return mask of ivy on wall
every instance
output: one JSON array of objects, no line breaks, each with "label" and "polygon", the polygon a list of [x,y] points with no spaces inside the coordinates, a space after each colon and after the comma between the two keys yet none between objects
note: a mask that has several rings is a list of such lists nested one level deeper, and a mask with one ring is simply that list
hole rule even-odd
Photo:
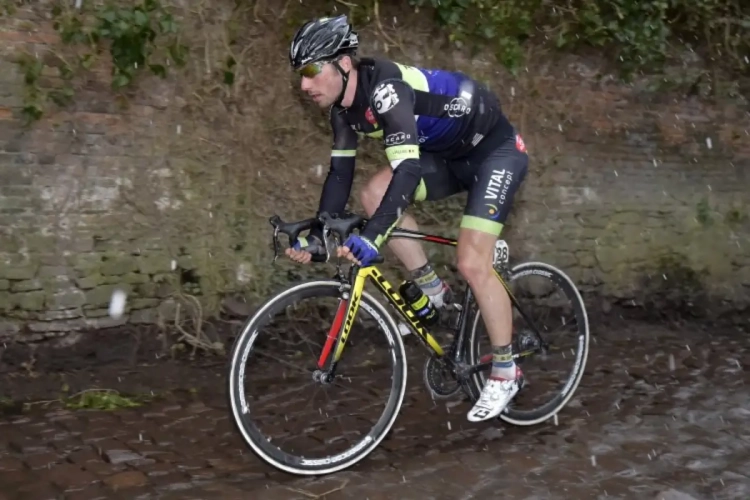
[{"label": "ivy on wall", "polygon": [[[72,2],[63,0],[55,3],[52,12],[55,30],[60,36],[63,43],[73,48],[73,55],[64,55],[53,52],[46,62],[35,56],[24,54],[17,61],[23,70],[25,89],[23,114],[27,123],[41,119],[46,102],[51,101],[59,105],[68,104],[74,95],[73,78],[78,71],[89,69],[106,52],[112,64],[111,85],[115,91],[132,85],[140,71],[147,71],[162,78],[166,76],[168,64],[182,65],[186,63],[187,49],[180,41],[177,24],[171,13],[157,0],[141,0],[130,5],[106,4],[75,9]],[[56,67],[63,84],[58,88],[46,88],[41,79],[45,64]]]},{"label": "ivy on wall", "polygon": [[638,71],[655,69],[664,63],[676,48],[700,52],[707,60],[716,62],[731,72],[750,76],[750,3],[743,0],[491,0],[409,0],[409,4],[417,10],[424,7],[431,8],[437,21],[448,30],[450,40],[480,42],[484,46],[492,47],[499,60],[514,73],[523,65],[522,43],[527,39],[544,40],[561,49],[575,49],[587,46],[600,48],[612,54],[619,64],[622,76],[627,78]]},{"label": "ivy on wall", "polygon": [[[740,0],[520,0],[409,0],[408,4],[418,12],[429,10],[446,32],[449,40],[492,50],[500,62],[514,74],[524,66],[524,44],[543,42],[561,50],[574,50],[586,47],[593,47],[610,54],[626,80],[637,73],[658,70],[681,50],[701,54],[705,60],[736,75],[750,75],[750,3]],[[112,64],[112,88],[117,90],[129,87],[143,70],[164,78],[169,64],[183,66],[188,50],[181,44],[178,24],[162,0],[141,0],[131,3],[108,0],[94,4],[87,0],[79,10],[71,0],[57,0],[53,8],[54,27],[65,44],[75,48],[75,56],[65,56],[54,53],[53,62],[26,54],[19,58],[26,86],[23,113],[28,122],[39,119],[48,100],[62,106],[70,101],[74,94],[73,78],[82,69],[89,69],[104,54],[108,54]],[[61,86],[51,89],[42,84],[45,65],[57,66]],[[353,13],[370,12],[379,0],[360,0],[350,6]],[[223,73],[223,82],[230,86],[234,82],[233,59],[228,56]],[[25,4],[25,0],[0,0],[1,13],[11,14],[16,5]],[[681,75],[681,79],[696,80],[693,76]]]}]

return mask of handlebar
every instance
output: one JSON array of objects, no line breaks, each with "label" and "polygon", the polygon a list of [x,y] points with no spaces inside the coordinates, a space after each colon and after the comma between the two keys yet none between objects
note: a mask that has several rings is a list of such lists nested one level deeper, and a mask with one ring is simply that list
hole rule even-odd
[{"label": "handlebar", "polygon": [[[303,231],[322,226],[324,239],[332,232],[339,237],[339,244],[342,244],[355,229],[360,230],[364,227],[368,220],[358,214],[347,214],[343,217],[333,216],[323,211],[318,217],[306,219],[294,222],[285,222],[277,214],[270,217],[269,222],[274,229],[273,237],[274,253],[274,261],[278,258],[279,250],[278,234],[282,233],[288,236],[290,244],[298,238],[299,234]],[[324,241],[326,256],[313,255],[313,261],[324,262],[329,259],[327,241]],[[378,255],[372,263],[382,263],[384,260],[382,255]]]}]

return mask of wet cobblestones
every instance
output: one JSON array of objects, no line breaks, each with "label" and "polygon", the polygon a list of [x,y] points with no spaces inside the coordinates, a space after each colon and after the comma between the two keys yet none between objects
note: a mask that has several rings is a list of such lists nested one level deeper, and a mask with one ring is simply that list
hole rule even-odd
[{"label": "wet cobblestones", "polygon": [[223,366],[212,368],[219,391],[197,399],[161,401],[138,408],[110,412],[34,407],[24,414],[0,416],[0,500],[95,499],[247,499],[365,498],[450,499],[497,497],[520,499],[624,499],[679,498],[677,491],[698,499],[748,499],[750,490],[750,337],[738,332],[677,331],[651,325],[639,324],[599,333],[592,344],[587,371],[575,397],[557,419],[535,427],[517,428],[497,422],[474,425],[465,420],[468,403],[458,400],[432,401],[423,386],[420,372],[424,358],[419,346],[409,343],[411,362],[409,389],[399,420],[381,447],[353,469],[323,478],[298,478],[267,468],[245,447],[230,422],[223,393]]}]

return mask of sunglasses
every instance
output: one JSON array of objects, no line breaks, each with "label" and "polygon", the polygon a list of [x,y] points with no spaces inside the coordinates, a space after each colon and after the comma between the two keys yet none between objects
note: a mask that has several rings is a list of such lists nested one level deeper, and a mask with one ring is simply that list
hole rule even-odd
[{"label": "sunglasses", "polygon": [[324,66],[328,62],[314,62],[306,65],[297,70],[297,73],[303,77],[312,78],[316,76],[322,72]]}]

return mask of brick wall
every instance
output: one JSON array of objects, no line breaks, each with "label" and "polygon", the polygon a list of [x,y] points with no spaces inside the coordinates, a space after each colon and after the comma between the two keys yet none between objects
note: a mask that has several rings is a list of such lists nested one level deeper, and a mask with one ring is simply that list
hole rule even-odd
[{"label": "brick wall", "polygon": [[568,97],[556,108],[563,116],[559,121],[537,124],[526,144],[544,150],[545,164],[538,168],[525,193],[526,205],[517,224],[520,247],[525,258],[542,258],[564,266],[585,290],[642,304],[654,292],[699,292],[703,299],[746,305],[750,288],[750,228],[748,224],[750,148],[748,115],[734,102],[713,104],[694,98],[679,98],[651,93],[634,86],[592,84],[581,78],[580,69],[574,76],[540,75],[535,80],[548,97],[558,93]]},{"label": "brick wall", "polygon": [[[20,52],[41,53],[60,46],[48,23],[23,10],[14,18],[0,20],[0,316],[0,337],[19,336],[31,340],[83,328],[158,321],[173,317],[175,281],[204,290],[236,290],[262,293],[288,278],[269,267],[267,216],[275,211],[288,218],[308,216],[303,209],[317,198],[327,162],[329,140],[322,117],[297,100],[282,62],[286,43],[277,32],[251,26],[256,36],[278,36],[274,46],[250,48],[251,67],[230,91],[218,91],[206,82],[204,39],[219,39],[218,21],[207,20],[193,38],[196,63],[168,80],[147,77],[123,100],[109,90],[106,66],[96,69],[79,83],[74,103],[65,109],[51,108],[41,121],[26,129],[19,120],[24,88],[19,68],[11,59]],[[645,304],[664,296],[689,301],[705,300],[713,307],[744,308],[750,301],[750,180],[750,124],[740,102],[715,102],[650,92],[641,87],[594,80],[590,68],[573,59],[536,67],[515,81],[503,75],[493,77],[511,118],[523,133],[532,157],[532,169],[507,235],[515,258],[543,260],[563,267],[578,282],[594,308],[603,300]],[[128,292],[128,310],[121,319],[111,319],[106,310],[115,288]],[[488,74],[488,66],[455,57],[453,63],[469,72]],[[382,157],[364,154],[361,163],[365,171],[383,163]],[[433,217],[456,204],[452,201],[429,208]],[[221,61],[220,43],[214,43],[211,56]],[[443,223],[428,227],[450,235]],[[20,24],[24,16],[39,22]]]}]

